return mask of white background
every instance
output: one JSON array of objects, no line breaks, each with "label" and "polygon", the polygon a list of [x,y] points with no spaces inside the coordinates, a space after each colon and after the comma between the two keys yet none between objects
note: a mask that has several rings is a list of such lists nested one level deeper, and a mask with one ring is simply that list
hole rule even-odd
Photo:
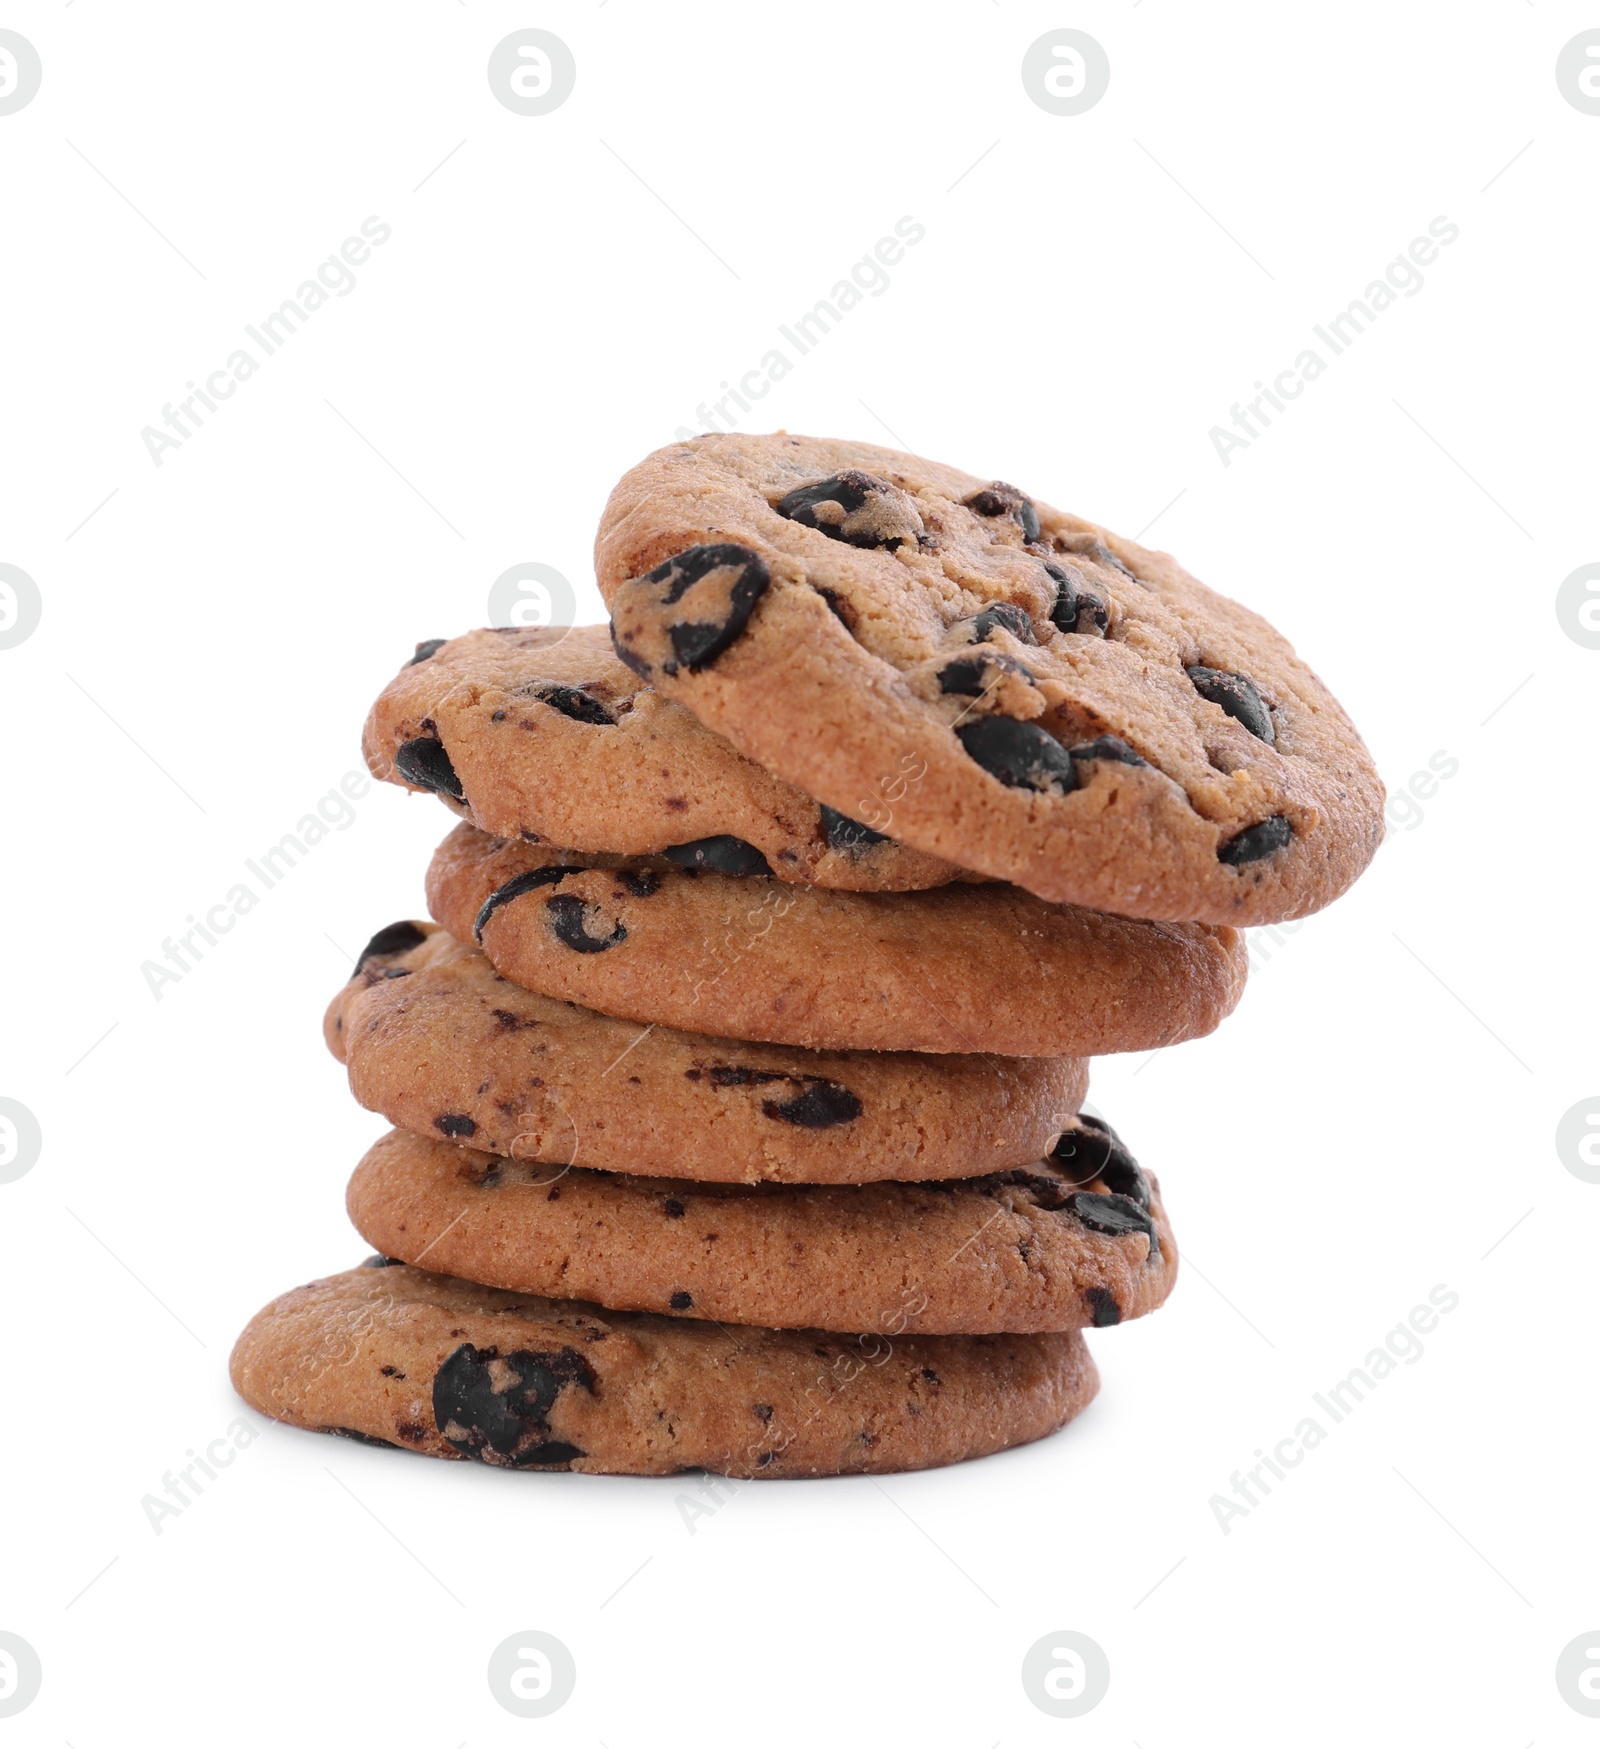
[{"label": "white background", "polygon": [[[0,1623],[40,1653],[42,1694],[0,1730],[7,1745],[396,1740],[417,1745],[906,1742],[959,1746],[1594,1742],[1553,1681],[1560,1648],[1595,1628],[1595,1187],[1562,1169],[1558,1118],[1600,1088],[1593,1041],[1596,653],[1561,632],[1556,587],[1600,554],[1594,499],[1599,123],[1561,98],[1555,56],[1600,10],[1559,0],[1281,7],[1114,0],[1096,4],[376,4],[164,7],[33,0],[0,15],[39,50],[42,90],[0,126],[3,341],[0,555],[39,585],[39,631],[3,652],[8,966],[0,1088],[42,1124],[39,1165],[0,1191],[5,1411]],[[1093,1098],[1162,1180],[1186,1263],[1166,1311],[1093,1338],[1104,1390],[1080,1424],[1035,1448],[924,1476],[750,1485],[688,1529],[689,1483],[510,1474],[421,1461],[267,1426],[191,1507],[153,1531],[140,1501],[241,1414],[224,1369],[234,1334],[269,1297],[365,1254],[342,1214],[343,1181],[382,1121],[356,1108],[319,1039],[320,1012],[377,926],[412,913],[445,810],[381,785],[159,1002],[140,969],[341,781],[369,702],[417,641],[482,624],[490,582],[519,561],[557,566],[596,618],[589,541],[611,481],[746,371],[905,214],[927,235],[743,423],[893,443],[999,478],[1157,545],[1284,627],[1353,713],[1396,794],[1437,755],[1458,769],[1406,808],[1361,886],[1322,917],[1254,943],[1257,971],[1237,1015],[1209,1041],[1097,1066]],[[1223,467],[1207,434],[1443,214],[1461,235],[1273,426]],[[195,435],[155,466],[140,436],[372,214],[393,236]],[[1222,1532],[1210,1503],[1442,1282],[1460,1305],[1272,1494]],[[524,1627],[557,1634],[578,1662],[574,1699],[537,1725],[501,1710],[484,1680],[490,1650]],[[1062,1627],[1092,1635],[1111,1661],[1109,1697],[1072,1723],[1036,1711],[1018,1679],[1025,1649]],[[551,115],[515,116],[489,90],[489,50],[528,24],[556,31],[577,58],[576,93]],[[1110,93],[1086,115],[1052,117],[1021,86],[1026,46],[1059,25],[1090,31],[1111,59]]]}]

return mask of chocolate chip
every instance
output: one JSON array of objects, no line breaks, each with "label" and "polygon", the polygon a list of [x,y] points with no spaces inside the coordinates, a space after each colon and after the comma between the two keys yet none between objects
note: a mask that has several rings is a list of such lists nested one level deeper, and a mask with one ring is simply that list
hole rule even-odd
[{"label": "chocolate chip", "polygon": [[670,1218],[683,1218],[686,1213],[685,1205],[681,1200],[674,1198],[667,1198],[663,1204],[663,1213]]},{"label": "chocolate chip", "polygon": [[661,878],[660,874],[653,870],[627,871],[619,871],[619,878],[629,893],[636,898],[646,898],[654,896],[660,890]]},{"label": "chocolate chip", "polygon": [[762,1422],[770,1422],[773,1412],[772,1405],[759,1403],[752,1405],[752,1413]]},{"label": "chocolate chip", "polygon": [[405,781],[415,787],[435,791],[459,801],[464,800],[464,790],[441,740],[425,737],[407,741],[397,748],[394,757],[394,768]]},{"label": "chocolate chip", "polygon": [[503,905],[537,888],[558,883],[568,875],[578,872],[571,868],[557,865],[547,865],[520,873],[501,885],[486,899],[475,918],[474,927],[474,938],[481,946],[484,928],[491,915]]},{"label": "chocolate chip", "polygon": [[677,1290],[670,1295],[669,1304],[672,1309],[680,1311],[690,1308],[694,1302],[692,1296],[689,1292],[682,1290]]},{"label": "chocolate chip", "polygon": [[324,1430],[336,1436],[356,1441],[366,1445],[394,1449],[393,1442],[351,1428],[339,1426],[330,1426]]},{"label": "chocolate chip", "polygon": [[595,1376],[581,1355],[568,1346],[552,1352],[513,1351],[501,1357],[497,1347],[478,1348],[467,1342],[453,1351],[440,1366],[434,1380],[431,1402],[438,1432],[461,1453],[484,1461],[516,1467],[567,1463],[585,1453],[565,1441],[551,1440],[548,1416],[563,1388],[575,1384],[593,1393]]},{"label": "chocolate chip", "polygon": [[600,702],[583,689],[551,684],[534,694],[537,699],[574,721],[599,726],[614,726],[614,719]]},{"label": "chocolate chip", "polygon": [[660,589],[659,606],[674,607],[693,592],[688,608],[701,617],[679,620],[666,628],[665,638],[671,652],[653,648],[650,656],[630,648],[632,635],[620,640],[613,624],[613,642],[620,658],[644,678],[650,678],[653,657],[670,677],[682,666],[692,673],[708,667],[736,641],[748,624],[757,603],[770,584],[770,573],[763,559],[751,549],[729,542],[693,546],[658,566],[633,585],[638,590]]},{"label": "chocolate chip", "polygon": [[351,976],[358,975],[370,959],[404,952],[421,945],[428,939],[426,933],[414,922],[403,920],[389,925],[377,932],[364,947]]},{"label": "chocolate chip", "polygon": [[1000,481],[996,481],[963,500],[965,506],[983,517],[994,517],[1010,514],[1021,528],[1025,540],[1030,542],[1039,539],[1040,525],[1036,510],[1031,501],[1016,488]]},{"label": "chocolate chip", "polygon": [[731,835],[719,835],[666,848],[662,853],[669,861],[686,868],[703,869],[729,875],[770,875],[772,871],[761,851],[743,840]]},{"label": "chocolate chip", "polygon": [[1063,567],[1051,561],[1044,561],[1043,569],[1055,585],[1056,592],[1049,616],[1059,631],[1071,633],[1076,631],[1079,611],[1076,585],[1070,573]]},{"label": "chocolate chip", "polygon": [[1122,1316],[1121,1309],[1113,1293],[1102,1287],[1091,1287],[1086,1290],[1085,1297],[1091,1312],[1093,1324],[1096,1328],[1112,1326],[1120,1323]]},{"label": "chocolate chip", "polygon": [[821,584],[812,584],[816,591],[825,601],[831,613],[854,635],[858,621],[854,605],[840,592]]},{"label": "chocolate chip", "polygon": [[1117,570],[1131,580],[1142,584],[1142,580],[1090,530],[1057,537],[1056,544],[1061,550],[1087,557],[1099,565]]},{"label": "chocolate chip", "polygon": [[1117,762],[1133,766],[1143,766],[1148,763],[1133,748],[1116,736],[1104,735],[1093,741],[1075,746],[1068,750],[1073,760],[1094,761],[1101,760]]},{"label": "chocolate chip", "polygon": [[[775,1081],[790,1079],[778,1071],[756,1069],[745,1065],[717,1064],[709,1067],[705,1072],[712,1085],[719,1087],[727,1087],[768,1084]],[[685,1072],[688,1078],[699,1079],[701,1071],[696,1068]]]},{"label": "chocolate chip", "polygon": [[1275,729],[1270,712],[1253,682],[1242,674],[1196,665],[1185,670],[1199,695],[1217,705],[1227,714],[1242,724],[1248,731],[1268,744],[1275,743]]},{"label": "chocolate chip", "polygon": [[835,475],[789,492],[775,505],[779,515],[859,548],[891,548],[914,542],[924,532],[922,519],[909,495],[887,481],[858,469],[846,469]]},{"label": "chocolate chip", "polygon": [[879,843],[888,841],[886,835],[848,817],[823,804],[820,810],[823,831],[830,848],[847,855],[857,854]]},{"label": "chocolate chip", "polygon": [[1293,837],[1293,829],[1287,817],[1277,814],[1264,820],[1222,843],[1217,850],[1218,861],[1231,866],[1237,866],[1261,859],[1287,846]]},{"label": "chocolate chip", "polygon": [[1035,681],[1035,674],[1024,663],[999,651],[983,648],[970,655],[956,658],[939,671],[938,678],[942,694],[978,695],[996,684],[998,676],[1011,672],[1030,684]]},{"label": "chocolate chip", "polygon": [[821,1129],[849,1123],[861,1115],[863,1108],[860,1098],[847,1088],[831,1081],[815,1079],[796,1097],[784,1102],[764,1100],[761,1108],[766,1117],[810,1129]]},{"label": "chocolate chip", "polygon": [[557,894],[547,900],[547,916],[554,935],[568,948],[580,953],[593,954],[603,952],[627,939],[627,928],[619,921],[608,935],[595,935],[589,931],[589,923],[600,916],[598,909],[577,896]]},{"label": "chocolate chip", "polygon": [[448,640],[441,638],[423,640],[416,644],[413,656],[407,661],[406,666],[416,665],[432,657],[443,645]]},{"label": "chocolate chip", "polygon": [[985,663],[979,658],[957,658],[939,671],[938,678],[941,694],[976,695],[983,691],[984,685]]},{"label": "chocolate chip", "polygon": [[366,1268],[385,1268],[401,1266],[403,1260],[378,1254],[372,1254],[363,1260],[361,1267]]},{"label": "chocolate chip", "polygon": [[1080,1185],[1099,1180],[1115,1193],[1124,1195],[1148,1211],[1151,1198],[1149,1183],[1137,1162],[1112,1130],[1085,1115],[1080,1115],[1078,1122],[1084,1127],[1065,1131],[1051,1150],[1050,1159],[1061,1166],[1073,1183]]},{"label": "chocolate chip", "polygon": [[995,628],[1002,627],[1024,644],[1035,645],[1038,641],[1031,618],[1025,609],[1013,603],[1001,601],[991,604],[971,619],[973,643],[983,642]]},{"label": "chocolate chip", "polygon": [[1007,786],[1063,795],[1077,786],[1072,757],[1061,743],[1035,724],[992,714],[961,725],[955,731],[969,757]]},{"label": "chocolate chip", "polygon": [[1077,620],[1073,629],[1080,635],[1105,637],[1109,626],[1109,611],[1104,601],[1099,595],[1086,591],[1079,591],[1077,597]]},{"label": "chocolate chip", "polygon": [[1149,1258],[1160,1254],[1159,1239],[1152,1219],[1148,1212],[1126,1195],[1080,1192],[1069,1196],[1063,1206],[1092,1231],[1116,1237],[1143,1232],[1149,1243]]},{"label": "chocolate chip", "polygon": [[458,1139],[472,1136],[478,1127],[472,1117],[462,1114],[443,1114],[435,1117],[434,1126],[445,1136]]}]

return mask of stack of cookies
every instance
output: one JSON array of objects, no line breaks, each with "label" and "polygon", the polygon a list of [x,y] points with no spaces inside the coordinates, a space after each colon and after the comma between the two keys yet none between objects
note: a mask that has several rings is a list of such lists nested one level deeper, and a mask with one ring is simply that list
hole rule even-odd
[{"label": "stack of cookies", "polygon": [[1359,875],[1381,836],[1382,788],[1358,735],[1335,701],[1272,628],[1153,553],[996,483],[886,449],[781,435],[704,437],[651,455],[611,493],[595,551],[610,627],[495,629],[424,643],[371,710],[364,751],[376,776],[439,796],[458,819],[427,870],[428,921],[392,923],[373,937],[324,1024],[357,1099],[395,1125],[355,1168],[347,1208],[377,1256],[268,1305],[239,1339],[232,1376],[251,1404],[292,1424],[428,1453],[521,1468],[792,1477],[930,1467],[1039,1438],[1078,1414],[1098,1384],[1080,1332],[1154,1311],[1172,1289],[1178,1254],[1157,1185],[1105,1122],[1082,1113],[1089,1056],[1155,1048],[1211,1032],[1243,992],[1243,926],[1307,915]]}]

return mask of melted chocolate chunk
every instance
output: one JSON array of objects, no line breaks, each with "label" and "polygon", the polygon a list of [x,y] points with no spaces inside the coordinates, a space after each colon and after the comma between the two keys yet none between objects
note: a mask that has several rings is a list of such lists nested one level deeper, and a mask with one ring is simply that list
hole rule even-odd
[{"label": "melted chocolate chunk", "polygon": [[1097,1180],[1105,1183],[1112,1192],[1126,1196],[1146,1210],[1150,1207],[1151,1194],[1149,1183],[1137,1162],[1112,1130],[1085,1115],[1080,1115],[1078,1122],[1087,1127],[1064,1132],[1051,1150],[1050,1159],[1060,1166],[1074,1184],[1081,1185]]},{"label": "melted chocolate chunk", "polygon": [[719,835],[666,848],[662,853],[667,859],[685,868],[702,869],[729,875],[770,875],[772,871],[761,851],[743,840],[731,835]]},{"label": "melted chocolate chunk", "polygon": [[614,726],[614,719],[600,702],[583,689],[551,684],[536,693],[537,699],[574,721],[599,726]]},{"label": "melted chocolate chunk", "polygon": [[1092,1314],[1093,1325],[1098,1328],[1120,1324],[1122,1315],[1121,1309],[1113,1293],[1102,1287],[1092,1287],[1086,1290],[1085,1298]]},{"label": "melted chocolate chunk", "polygon": [[366,1445],[391,1449],[396,1449],[392,1442],[351,1428],[339,1426],[329,1426],[324,1431],[339,1437],[353,1440]]},{"label": "melted chocolate chunk", "polygon": [[646,898],[654,896],[660,890],[661,878],[660,874],[653,870],[627,871],[619,871],[619,878],[629,893],[636,898]]},{"label": "melted chocolate chunk", "polygon": [[370,959],[404,952],[423,944],[427,938],[426,933],[412,921],[404,920],[390,924],[376,933],[364,947],[351,976],[358,975]]},{"label": "melted chocolate chunk", "polygon": [[859,853],[876,844],[888,841],[887,836],[824,805],[820,809],[822,827],[828,844],[833,849],[847,855]]},{"label": "melted chocolate chunk", "polygon": [[849,1123],[861,1115],[863,1108],[860,1098],[843,1085],[821,1079],[811,1079],[798,1096],[783,1102],[764,1100],[761,1108],[766,1117],[810,1129],[821,1129]]},{"label": "melted chocolate chunk", "polygon": [[424,737],[405,742],[394,752],[394,768],[405,781],[415,787],[431,790],[459,801],[464,800],[464,789],[442,742],[436,738]]},{"label": "melted chocolate chunk", "polygon": [[1016,488],[1000,481],[995,481],[963,501],[966,507],[985,518],[1010,514],[1021,528],[1025,540],[1031,542],[1039,539],[1040,525],[1036,510],[1032,502]]},{"label": "melted chocolate chunk", "polygon": [[556,894],[546,901],[548,921],[556,937],[568,948],[579,953],[590,954],[603,952],[627,939],[627,928],[619,921],[608,935],[595,935],[589,931],[590,921],[601,917],[597,907],[572,894]]},{"label": "melted chocolate chunk", "polygon": [[996,627],[1002,627],[1024,644],[1034,645],[1038,642],[1031,618],[1024,608],[1009,602],[996,602],[985,608],[972,619],[972,642],[982,643]]},{"label": "melted chocolate chunk", "polygon": [[663,1204],[663,1213],[670,1218],[683,1218],[686,1213],[686,1207],[681,1200],[674,1198],[667,1198]]},{"label": "melted chocolate chunk", "polygon": [[406,666],[416,665],[432,657],[443,645],[448,640],[441,638],[422,640],[416,644],[413,656],[407,661]]},{"label": "melted chocolate chunk", "polygon": [[503,905],[529,892],[545,886],[559,883],[566,876],[580,871],[565,866],[548,865],[520,873],[501,885],[486,899],[475,918],[474,927],[474,938],[481,946],[484,929],[491,915]]},{"label": "melted chocolate chunk", "polygon": [[1044,561],[1043,568],[1056,587],[1055,599],[1050,611],[1050,618],[1058,630],[1069,633],[1076,632],[1079,611],[1076,585],[1070,573],[1063,567],[1051,561]]},{"label": "melted chocolate chunk", "polygon": [[675,675],[681,666],[694,674],[714,663],[742,634],[771,578],[764,560],[753,550],[733,543],[695,545],[658,566],[631,586],[640,591],[659,591],[659,605],[664,608],[684,603],[696,617],[680,619],[666,626],[665,641],[671,655],[657,647],[657,639],[646,637],[652,648],[649,656],[619,639],[613,623],[613,643],[620,658],[644,678],[650,678],[654,659],[668,675]]},{"label": "melted chocolate chunk", "polygon": [[1070,756],[1075,760],[1094,761],[1099,760],[1112,761],[1134,766],[1143,766],[1148,763],[1131,747],[1119,738],[1111,735],[1104,735],[1093,741],[1075,746],[1069,749]]},{"label": "melted chocolate chunk", "polygon": [[1114,569],[1143,586],[1142,580],[1091,531],[1058,536],[1056,543],[1059,549],[1087,557],[1093,562],[1105,567]]},{"label": "melted chocolate chunk", "polygon": [[923,522],[912,500],[899,488],[863,470],[847,469],[831,477],[789,492],[775,505],[779,515],[859,548],[892,548],[914,542],[923,532]]},{"label": "melted chocolate chunk", "polygon": [[1275,729],[1270,712],[1252,681],[1242,674],[1196,665],[1185,670],[1199,695],[1217,705],[1254,735],[1268,744],[1275,743]]},{"label": "melted chocolate chunk", "polygon": [[366,1268],[384,1268],[402,1266],[402,1260],[378,1254],[372,1254],[363,1260],[361,1267]]},{"label": "melted chocolate chunk", "polygon": [[460,1452],[483,1461],[516,1467],[566,1463],[584,1454],[579,1447],[550,1438],[549,1413],[563,1389],[576,1384],[593,1393],[596,1379],[581,1355],[569,1346],[552,1352],[513,1351],[502,1357],[495,1347],[479,1349],[467,1342],[453,1351],[440,1366],[434,1380],[432,1396],[434,1420],[439,1433]]},{"label": "melted chocolate chunk", "polygon": [[1075,788],[1077,780],[1071,756],[1063,745],[1033,723],[992,714],[961,725],[955,731],[969,757],[1005,785],[1062,795]]},{"label": "melted chocolate chunk", "polygon": [[689,1292],[682,1290],[677,1290],[670,1295],[669,1304],[673,1310],[681,1311],[690,1308],[693,1304],[693,1298]]},{"label": "melted chocolate chunk", "polygon": [[1287,817],[1276,814],[1221,843],[1217,852],[1218,860],[1230,866],[1237,866],[1258,860],[1286,847],[1293,837],[1293,829]]},{"label": "melted chocolate chunk", "polygon": [[477,1125],[472,1118],[464,1114],[442,1114],[434,1118],[434,1125],[443,1135],[456,1139],[467,1138],[476,1133]]},{"label": "melted chocolate chunk", "polygon": [[1078,1192],[1069,1196],[1063,1206],[1092,1231],[1116,1237],[1134,1233],[1143,1233],[1148,1241],[1150,1259],[1160,1254],[1159,1240],[1151,1215],[1129,1197],[1121,1194],[1102,1195],[1098,1193]]}]

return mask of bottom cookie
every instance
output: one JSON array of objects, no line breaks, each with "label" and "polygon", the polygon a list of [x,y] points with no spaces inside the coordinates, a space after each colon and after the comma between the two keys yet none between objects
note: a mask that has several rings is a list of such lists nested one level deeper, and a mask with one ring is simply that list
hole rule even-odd
[{"label": "bottom cookie", "polygon": [[1038,1439],[1072,1420],[1097,1393],[1098,1373],[1077,1332],[984,1336],[837,1335],[710,1324],[505,1292],[377,1259],[371,1264],[294,1289],[260,1311],[238,1339],[229,1365],[235,1389],[258,1411],[291,1424],[447,1458],[474,1458],[502,1467],[645,1475],[704,1469],[745,1479],[879,1473],[936,1467]]}]

